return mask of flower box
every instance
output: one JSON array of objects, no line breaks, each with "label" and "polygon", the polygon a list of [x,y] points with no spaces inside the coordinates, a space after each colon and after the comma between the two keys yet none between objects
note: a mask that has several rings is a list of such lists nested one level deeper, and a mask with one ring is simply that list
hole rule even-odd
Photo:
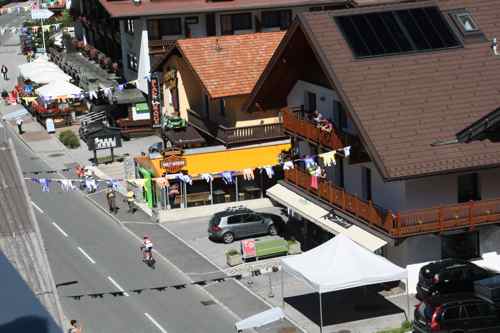
[{"label": "flower box", "polygon": [[226,251],[225,255],[226,257],[226,261],[227,265],[231,267],[236,266],[240,264],[242,264],[242,258],[241,254],[238,250],[234,249],[229,249],[231,250]]}]

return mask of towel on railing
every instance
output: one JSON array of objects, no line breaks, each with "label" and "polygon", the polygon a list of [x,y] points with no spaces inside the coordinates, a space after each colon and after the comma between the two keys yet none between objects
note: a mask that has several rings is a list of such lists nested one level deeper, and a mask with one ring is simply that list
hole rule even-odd
[{"label": "towel on railing", "polygon": [[285,161],[283,165],[283,170],[287,170],[294,169],[294,165],[293,161]]},{"label": "towel on railing", "polygon": [[311,182],[310,184],[311,188],[315,189],[316,191],[318,188],[318,176],[311,176]]}]

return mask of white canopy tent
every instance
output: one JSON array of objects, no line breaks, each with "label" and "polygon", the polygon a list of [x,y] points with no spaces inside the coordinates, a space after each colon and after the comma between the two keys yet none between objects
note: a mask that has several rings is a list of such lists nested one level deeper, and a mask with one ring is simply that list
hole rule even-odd
[{"label": "white canopy tent", "polygon": [[39,84],[47,84],[54,81],[65,81],[69,82],[72,78],[68,75],[66,74],[62,71],[50,70],[46,70],[48,71],[42,71],[31,74],[28,78],[32,81]]},{"label": "white canopy tent", "polygon": [[38,95],[44,97],[52,97],[63,96],[76,95],[81,93],[82,89],[68,82],[64,81],[53,81],[48,84],[44,85],[40,87],[35,90]]},{"label": "white canopy tent", "polygon": [[40,57],[29,63],[22,64],[18,66],[19,72],[22,77],[26,78],[30,75],[35,72],[43,71],[48,69],[52,69],[61,71],[57,65],[53,63],[48,61],[49,60],[45,57]]},{"label": "white canopy tent", "polygon": [[284,308],[284,297],[283,270],[303,280],[319,293],[320,307],[320,330],[322,331],[323,322],[322,309],[322,293],[398,280],[407,280],[407,271],[384,258],[359,245],[343,234],[339,234],[334,238],[315,248],[299,255],[282,258],[282,295]]}]

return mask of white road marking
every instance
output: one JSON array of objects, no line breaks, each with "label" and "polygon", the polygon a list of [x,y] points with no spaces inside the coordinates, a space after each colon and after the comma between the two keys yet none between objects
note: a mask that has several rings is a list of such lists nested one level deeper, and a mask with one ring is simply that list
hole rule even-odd
[{"label": "white road marking", "polygon": [[56,229],[58,229],[61,234],[66,237],[68,237],[68,234],[59,226],[54,222],[52,222],[52,223]]},{"label": "white road marking", "polygon": [[164,333],[168,333],[152,316],[147,313],[144,313],[145,316],[160,330],[160,332]]},{"label": "white road marking", "polygon": [[124,293],[124,296],[129,296],[129,294],[125,292],[125,291],[114,279],[109,276],[107,277],[110,282],[120,291]]},{"label": "white road marking", "polygon": [[77,247],[80,252],[93,264],[97,263],[84,251],[81,247]]},{"label": "white road marking", "polygon": [[44,214],[44,211],[36,204],[32,201],[32,205],[41,213]]}]

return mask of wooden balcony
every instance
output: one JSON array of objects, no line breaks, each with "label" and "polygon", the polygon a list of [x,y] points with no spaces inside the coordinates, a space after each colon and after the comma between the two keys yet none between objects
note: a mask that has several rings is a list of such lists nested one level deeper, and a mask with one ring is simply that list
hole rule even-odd
[{"label": "wooden balcony", "polygon": [[226,146],[238,144],[247,144],[282,139],[286,137],[281,123],[239,127],[227,127],[223,125],[213,123],[201,117],[194,110],[188,110],[189,118],[189,122],[192,126],[209,135]]},{"label": "wooden balcony", "polygon": [[494,224],[500,222],[500,198],[448,205],[423,209],[410,210],[393,214],[390,210],[386,210],[347,192],[328,181],[319,178],[317,190],[311,187],[311,176],[304,171],[297,168],[285,171],[286,180],[323,201],[349,213],[365,223],[369,226],[394,238],[402,238],[419,235],[461,229],[473,230],[478,225]]},{"label": "wooden balcony", "polygon": [[161,54],[166,52],[171,49],[170,48],[174,46],[176,41],[174,40],[149,40],[149,53],[152,54]]},{"label": "wooden balcony", "polygon": [[300,108],[285,108],[281,110],[283,117],[283,125],[286,131],[292,134],[298,135],[306,139],[326,147],[334,150],[342,148],[346,146],[345,138],[343,136],[336,128],[333,128],[331,132],[327,132],[319,128],[309,120],[305,119],[304,111]]}]

